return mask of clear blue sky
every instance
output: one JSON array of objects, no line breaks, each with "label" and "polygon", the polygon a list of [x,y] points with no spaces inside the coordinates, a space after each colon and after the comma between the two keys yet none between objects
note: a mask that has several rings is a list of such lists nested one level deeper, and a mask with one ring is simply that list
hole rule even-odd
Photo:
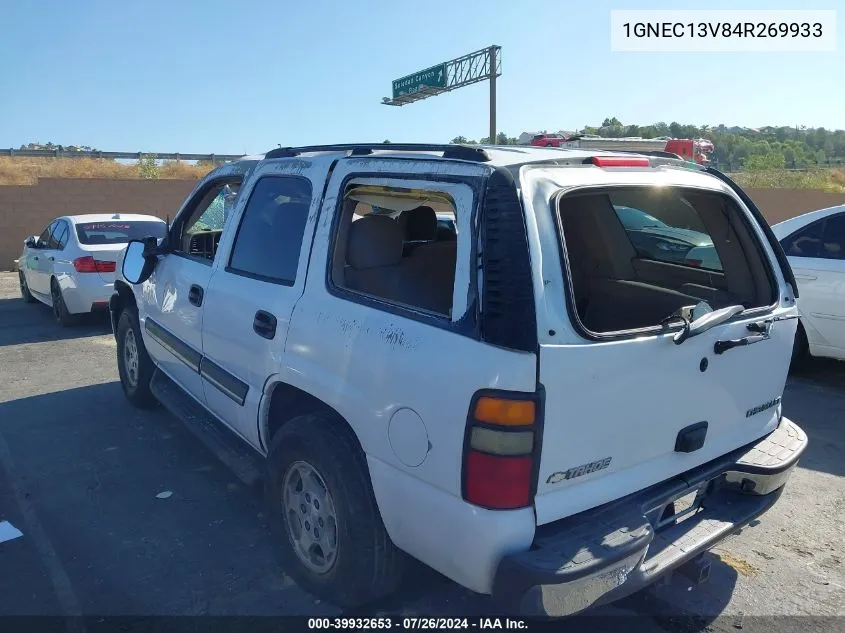
[{"label": "clear blue sky", "polygon": [[488,131],[488,84],[481,83],[399,109],[380,105],[393,79],[494,43],[502,46],[503,74],[499,81],[498,129],[512,135],[539,129],[575,129],[614,115],[626,123],[670,122],[756,126],[771,124],[845,127],[845,5],[840,1],[819,0],[806,9],[838,9],[838,50],[834,53],[611,53],[608,39],[611,8],[733,8],[786,9],[805,5],[783,0],[693,3],[583,0],[424,0],[229,0],[74,0],[3,2],[0,54],[0,148],[34,141],[89,145],[112,151],[259,152],[281,144],[369,141],[448,141],[459,134],[478,139]]}]

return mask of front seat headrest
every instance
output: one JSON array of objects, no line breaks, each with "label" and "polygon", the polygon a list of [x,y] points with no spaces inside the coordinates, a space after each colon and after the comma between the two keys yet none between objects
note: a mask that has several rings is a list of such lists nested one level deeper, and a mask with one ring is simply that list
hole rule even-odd
[{"label": "front seat headrest", "polygon": [[400,226],[395,220],[387,216],[375,215],[369,215],[350,223],[347,251],[347,262],[352,268],[357,270],[398,264],[402,258],[403,242]]}]

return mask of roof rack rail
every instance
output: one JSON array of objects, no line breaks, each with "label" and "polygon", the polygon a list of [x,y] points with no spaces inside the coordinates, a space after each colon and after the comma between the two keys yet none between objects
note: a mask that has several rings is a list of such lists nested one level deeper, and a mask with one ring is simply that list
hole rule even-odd
[{"label": "roof rack rail", "polygon": [[643,151],[635,150],[610,150],[621,153],[626,153],[643,155],[674,159],[680,160],[684,160],[680,155],[670,152],[663,151],[657,150],[647,150]]},{"label": "roof rack rail", "polygon": [[457,144],[394,143],[355,143],[351,144],[318,145],[295,147],[281,147],[270,150],[265,154],[265,159],[294,157],[304,153],[315,152],[348,151],[353,156],[370,155],[375,150],[382,150],[415,152],[438,151],[443,153],[443,158],[480,162],[488,162],[490,158],[489,154],[483,149],[469,145]]}]

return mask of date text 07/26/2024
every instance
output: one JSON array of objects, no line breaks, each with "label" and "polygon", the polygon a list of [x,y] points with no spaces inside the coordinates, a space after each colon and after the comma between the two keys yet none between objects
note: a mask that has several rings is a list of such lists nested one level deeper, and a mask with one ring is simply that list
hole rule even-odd
[{"label": "date text 07/26/2024", "polygon": [[368,618],[364,617],[339,617],[337,618],[309,618],[307,622],[307,630],[432,630],[436,631],[447,630],[528,630],[528,625],[525,620],[516,618],[486,617],[467,618],[463,617],[405,617],[401,618],[381,617]]}]

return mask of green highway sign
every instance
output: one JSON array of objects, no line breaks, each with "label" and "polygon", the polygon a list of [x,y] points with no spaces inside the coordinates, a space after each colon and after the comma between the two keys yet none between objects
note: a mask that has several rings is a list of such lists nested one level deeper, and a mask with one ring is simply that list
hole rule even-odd
[{"label": "green highway sign", "polygon": [[417,93],[422,87],[437,88],[445,88],[447,83],[446,63],[443,63],[398,79],[392,82],[393,90],[393,98],[395,99],[403,95]]}]

